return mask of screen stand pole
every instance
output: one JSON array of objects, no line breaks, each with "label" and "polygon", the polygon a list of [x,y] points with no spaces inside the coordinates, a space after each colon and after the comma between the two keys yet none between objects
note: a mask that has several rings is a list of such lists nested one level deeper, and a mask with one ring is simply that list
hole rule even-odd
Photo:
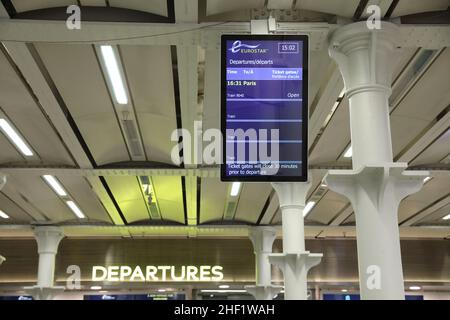
[{"label": "screen stand pole", "polygon": [[52,300],[56,294],[58,294],[64,291],[64,287],[60,287],[54,286],[55,260],[56,255],[60,241],[63,239],[64,235],[61,228],[53,226],[42,226],[34,228],[34,233],[38,246],[39,259],[38,270],[38,280],[36,286],[28,287],[24,288],[26,292],[32,295],[35,300]]},{"label": "screen stand pole", "polygon": [[278,266],[282,271],[284,276],[285,296],[285,300],[307,300],[307,274],[310,268],[320,263],[322,257],[322,253],[311,253],[305,250],[304,221],[303,212],[308,191],[311,186],[311,181],[303,183],[297,182],[289,182],[271,183],[278,196],[282,215],[283,253],[279,254],[269,254],[269,261],[273,264]]},{"label": "screen stand pole", "polygon": [[246,286],[245,289],[254,296],[256,300],[272,300],[274,296],[282,290],[282,286],[275,286],[271,284],[271,265],[268,259],[268,255],[272,253],[273,243],[276,237],[276,229],[272,227],[253,227],[249,229],[249,237],[252,242],[254,250],[255,258],[256,286]]},{"label": "screen stand pole", "polygon": [[360,290],[362,299],[404,299],[404,288],[398,222],[398,207],[401,200],[412,193],[419,191],[428,172],[406,171],[407,163],[394,163],[391,139],[388,99],[391,93],[391,81],[396,61],[399,29],[395,24],[381,21],[381,29],[370,30],[364,22],[358,22],[338,28],[330,39],[329,55],[337,62],[345,84],[346,95],[349,102],[353,170],[330,170],[324,179],[330,189],[347,197],[350,201],[355,212]]}]

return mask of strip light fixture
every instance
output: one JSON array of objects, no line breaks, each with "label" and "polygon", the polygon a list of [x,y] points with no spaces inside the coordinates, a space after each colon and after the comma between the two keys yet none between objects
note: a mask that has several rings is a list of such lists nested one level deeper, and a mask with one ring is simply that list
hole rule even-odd
[{"label": "strip light fixture", "polygon": [[67,196],[67,193],[59,182],[54,176],[50,175],[44,175],[43,177],[49,185],[59,196],[63,197]]},{"label": "strip light fixture", "polygon": [[106,66],[107,74],[113,90],[116,102],[123,105],[128,104],[128,100],[127,93],[125,87],[123,78],[121,73],[116,55],[112,46],[108,45],[101,45],[100,49],[105,66]]},{"label": "strip light fixture", "polygon": [[429,176],[427,177],[425,177],[423,181],[424,184],[431,180],[433,178]]},{"label": "strip light fixture", "polygon": [[67,206],[69,207],[78,218],[83,219],[85,218],[85,216],[78,206],[76,205],[74,201],[70,200],[66,201]]},{"label": "strip light fixture", "polygon": [[241,182],[233,182],[232,185],[231,189],[230,196],[234,197],[238,195],[240,190],[241,184]]},{"label": "strip light fixture", "polygon": [[303,210],[303,216],[306,217],[306,216],[312,209],[315,206],[316,202],[314,201],[309,201],[306,205]]},{"label": "strip light fixture", "polygon": [[22,154],[28,157],[32,156],[34,155],[31,149],[24,140],[13,127],[8,121],[4,119],[0,119],[0,128],[3,132],[8,138],[17,148]]},{"label": "strip light fixture", "polygon": [[448,214],[441,219],[445,220],[450,220],[450,214]]},{"label": "strip light fixture", "polygon": [[0,211],[0,217],[4,219],[9,219],[10,218],[9,215],[8,215],[4,212],[1,210]]},{"label": "strip light fixture", "polygon": [[351,158],[352,156],[352,146],[350,146],[347,150],[344,155],[345,158]]}]

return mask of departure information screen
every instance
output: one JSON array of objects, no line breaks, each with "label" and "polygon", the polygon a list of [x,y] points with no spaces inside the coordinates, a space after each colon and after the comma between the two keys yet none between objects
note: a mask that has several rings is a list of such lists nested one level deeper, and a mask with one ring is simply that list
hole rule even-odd
[{"label": "departure information screen", "polygon": [[307,144],[308,40],[307,36],[297,35],[223,35],[221,43],[221,127],[223,138],[223,156],[221,168],[221,181],[307,181]]}]

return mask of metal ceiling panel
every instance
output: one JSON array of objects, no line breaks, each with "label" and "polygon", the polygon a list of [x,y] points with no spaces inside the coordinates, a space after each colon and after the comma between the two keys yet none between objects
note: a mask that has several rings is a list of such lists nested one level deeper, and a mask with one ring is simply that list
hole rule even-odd
[{"label": "metal ceiling panel", "polygon": [[180,176],[152,176],[152,184],[153,188],[160,211],[162,219],[182,223],[186,222],[185,221],[182,185]]},{"label": "metal ceiling panel", "polygon": [[229,183],[225,183],[216,178],[203,178],[201,182],[201,192],[200,215],[200,219],[199,223],[205,223],[209,221],[214,221],[221,220],[223,216],[225,205],[227,198],[227,194]]},{"label": "metal ceiling panel", "polygon": [[1,149],[0,158],[0,163],[2,164],[6,164],[6,163],[23,161],[24,159],[19,152],[10,142],[2,132],[0,132],[0,151]]},{"label": "metal ceiling panel", "polygon": [[244,1],[236,0],[229,0],[225,1],[221,0],[207,0],[206,15],[212,15],[232,11],[250,9],[255,9],[264,7],[265,0],[248,0]]},{"label": "metal ceiling panel", "polygon": [[333,60],[329,56],[327,50],[322,50],[320,51],[316,51],[312,55],[310,51],[309,60],[309,74],[308,72],[309,80],[309,89],[308,94],[309,100],[308,102],[310,107],[314,100],[317,94],[320,94],[319,90],[324,82],[326,81],[329,76],[329,71],[335,64]]},{"label": "metal ceiling panel", "polygon": [[144,0],[129,0],[125,1],[121,0],[109,0],[110,6],[119,8],[123,8],[136,10],[148,12],[164,16],[168,16],[167,7],[167,0],[154,0],[150,1]]},{"label": "metal ceiling panel", "polygon": [[435,164],[440,162],[445,157],[450,154],[450,129],[447,129],[440,137],[420,154],[415,160],[410,163],[410,167],[412,165]]},{"label": "metal ceiling panel", "polygon": [[279,202],[278,197],[277,197],[275,192],[274,192],[268,207],[267,208],[265,212],[263,217],[260,222],[261,225],[266,225],[270,224],[275,215],[279,209]]},{"label": "metal ceiling panel", "polygon": [[56,193],[46,184],[42,178],[38,176],[22,175],[18,175],[14,176],[8,176],[8,183],[13,184],[15,188],[21,192],[35,207],[52,221],[55,222],[60,222],[77,220],[77,218],[67,206],[62,199],[60,199]]},{"label": "metal ceiling panel", "polygon": [[269,195],[272,190],[272,186],[268,183],[243,183],[242,187],[240,194],[239,200],[235,214],[235,220],[248,222],[252,223],[256,223],[261,212],[266,202]]},{"label": "metal ceiling panel", "polygon": [[[7,60],[4,54],[0,52],[0,107],[4,112],[13,125],[20,133],[31,147],[37,154],[37,156],[26,160],[36,160],[40,159],[43,163],[73,165],[71,158],[53,129],[33,99],[20,78]],[[24,159],[8,141],[4,141],[4,135],[0,132],[0,145],[2,148],[0,154],[0,162],[17,161],[23,161]]]},{"label": "metal ceiling panel", "polygon": [[439,199],[450,193],[450,179],[436,177],[427,182],[424,186],[419,192],[412,195],[408,197],[400,204],[399,211],[399,222],[402,222],[428,206]]},{"label": "metal ceiling panel", "polygon": [[101,204],[97,196],[94,191],[90,185],[84,177],[81,177],[66,175],[64,176],[59,176],[58,179],[67,191],[71,195],[82,211],[88,218],[90,220],[98,221],[111,222],[111,220],[104,208]]},{"label": "metal ceiling panel", "polygon": [[11,218],[7,219],[0,218],[0,224],[6,223],[10,224],[11,223],[17,224],[26,223],[30,223],[34,221],[34,219],[8,197],[2,192],[0,192],[0,210],[7,214]]},{"label": "metal ceiling panel", "polygon": [[16,188],[8,177],[9,183],[8,181],[1,191],[1,192],[36,221],[46,221],[47,219],[43,213],[32,203],[22,194],[22,190]]},{"label": "metal ceiling panel", "polygon": [[350,18],[352,18],[359,3],[359,0],[335,0],[331,1],[327,0],[302,0],[296,2],[296,9],[307,10],[321,12],[340,16]]},{"label": "metal ceiling panel", "polygon": [[40,9],[56,7],[68,6],[72,4],[78,5],[76,4],[78,4],[76,0],[32,0],[34,1],[26,0],[13,0],[11,1],[15,8],[17,12],[22,12]]},{"label": "metal ceiling panel", "polygon": [[348,99],[345,97],[338,107],[316,146],[314,148],[309,157],[309,163],[314,164],[327,163],[336,161],[348,144],[350,140],[350,131],[349,112]]},{"label": "metal ceiling panel", "polygon": [[81,5],[84,6],[106,6],[106,1],[104,0],[80,0]]},{"label": "metal ceiling panel", "polygon": [[425,128],[434,120],[439,113],[449,105],[450,101],[450,82],[441,80],[446,78],[450,69],[450,50],[446,49],[442,53],[430,67],[409,93],[391,114],[391,125],[393,149],[395,155],[402,151],[409,143],[422,133]]},{"label": "metal ceiling panel", "polygon": [[203,113],[203,131],[212,128],[220,129],[220,95],[221,91],[220,84],[220,72],[221,74],[220,65],[221,65],[220,58],[220,50],[207,50],[205,54],[204,96]]},{"label": "metal ceiling panel", "polygon": [[171,135],[173,131],[177,129],[173,83],[172,66],[170,47],[166,46],[121,46],[120,48],[129,85],[132,96],[137,118],[148,158],[148,160],[162,162],[172,164],[170,153],[172,149],[178,142],[171,142]]},{"label": "metal ceiling panel", "polygon": [[98,165],[130,160],[122,134],[114,112],[113,106],[99,65],[93,47],[89,45],[38,44],[36,47],[55,84],[77,125]]},{"label": "metal ceiling panel", "polygon": [[414,225],[435,225],[450,226],[450,219],[448,219],[444,220],[443,217],[448,215],[449,213],[450,215],[450,203],[446,204],[448,205],[445,205],[431,214],[427,216],[421,220],[417,223]]},{"label": "metal ceiling panel", "polygon": [[150,216],[142,194],[141,186],[136,176],[110,176],[105,178],[110,189],[128,223],[132,223],[132,222],[149,220]]},{"label": "metal ceiling panel", "polygon": [[394,11],[391,17],[395,17],[420,13],[432,11],[446,10],[450,5],[450,0],[425,0],[427,1],[419,0],[410,0],[404,1],[399,1],[399,2]]},{"label": "metal ceiling panel", "polygon": [[329,190],[314,207],[311,211],[306,218],[310,221],[312,221],[324,224],[329,224],[334,217],[343,209],[345,208],[348,202],[347,198]]}]

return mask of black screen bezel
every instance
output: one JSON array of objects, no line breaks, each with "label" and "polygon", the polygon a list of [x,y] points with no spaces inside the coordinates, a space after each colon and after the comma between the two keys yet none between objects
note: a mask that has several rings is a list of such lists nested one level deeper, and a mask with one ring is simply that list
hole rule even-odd
[{"label": "black screen bezel", "polygon": [[[238,181],[245,182],[304,182],[308,180],[308,165],[307,161],[308,157],[308,91],[309,78],[308,76],[309,68],[309,40],[307,35],[252,35],[247,34],[243,35],[221,35],[221,122],[222,146],[221,181],[228,182]],[[302,113],[303,117],[302,126],[302,149],[302,176],[286,176],[270,175],[248,176],[232,177],[226,176],[226,97],[226,52],[227,54],[226,41],[232,40],[249,40],[272,41],[301,41],[303,44],[303,60],[302,65],[303,69],[302,92]]]}]

